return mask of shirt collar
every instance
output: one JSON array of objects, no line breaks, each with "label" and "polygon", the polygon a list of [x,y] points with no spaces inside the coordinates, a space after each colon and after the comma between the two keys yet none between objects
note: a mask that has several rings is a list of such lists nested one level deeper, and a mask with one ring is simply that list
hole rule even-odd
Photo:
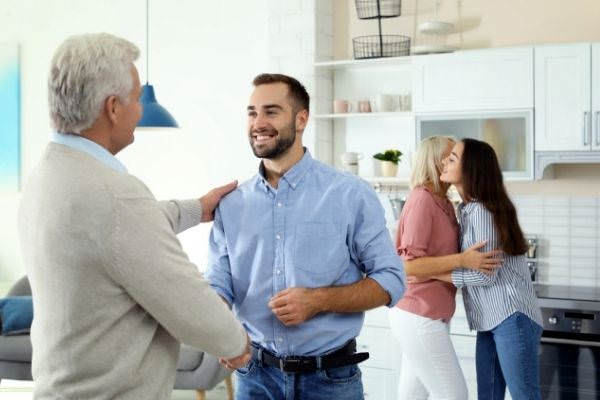
[{"label": "shirt collar", "polygon": [[[291,188],[295,190],[298,185],[306,173],[310,169],[314,162],[314,161],[308,149],[304,148],[304,154],[302,158],[289,170],[283,175],[282,179],[286,180]],[[259,181],[262,181],[265,185],[269,185],[265,175],[264,166],[261,160],[258,173]]]},{"label": "shirt collar", "polygon": [[477,202],[475,201],[472,201],[468,202],[461,202],[458,207],[458,209],[461,214],[465,213],[466,214],[470,213],[471,211],[475,209]]},{"label": "shirt collar", "polygon": [[69,147],[86,153],[95,158],[107,166],[119,172],[127,173],[126,167],[106,149],[98,144],[77,134],[72,134],[54,133],[52,136],[51,141],[58,144],[64,145]]}]

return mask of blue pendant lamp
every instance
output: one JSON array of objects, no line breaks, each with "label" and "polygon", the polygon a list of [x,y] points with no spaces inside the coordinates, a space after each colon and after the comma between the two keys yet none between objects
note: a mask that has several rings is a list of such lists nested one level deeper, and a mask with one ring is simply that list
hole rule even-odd
[{"label": "blue pendant lamp", "polygon": [[178,128],[179,126],[171,114],[161,105],[157,102],[153,86],[148,83],[149,79],[149,31],[148,33],[149,20],[148,16],[149,12],[149,7],[148,0],[146,0],[146,84],[142,86],[142,92],[140,100],[143,106],[143,114],[137,125],[139,127]]}]

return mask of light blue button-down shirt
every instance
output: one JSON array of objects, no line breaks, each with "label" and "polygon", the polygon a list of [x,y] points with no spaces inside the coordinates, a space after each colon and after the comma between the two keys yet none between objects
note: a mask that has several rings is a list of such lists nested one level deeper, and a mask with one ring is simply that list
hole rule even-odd
[{"label": "light blue button-down shirt", "polygon": [[127,173],[126,167],[106,149],[98,144],[77,134],[73,134],[53,133],[51,140],[52,142],[64,145],[77,150],[85,152],[116,171]]},{"label": "light blue button-down shirt", "polygon": [[253,341],[280,355],[319,355],[340,347],[359,334],[365,313],[321,313],[300,325],[287,327],[277,319],[267,305],[273,295],[289,287],[301,287],[310,288],[347,285],[361,280],[365,275],[379,283],[391,296],[390,306],[396,305],[404,291],[404,273],[401,260],[396,253],[386,226],[383,209],[375,193],[367,183],[353,176],[342,173],[313,159],[307,150],[302,159],[279,180],[277,190],[271,187],[261,172],[222,200],[218,208],[210,237],[208,278],[213,288],[230,303]]}]

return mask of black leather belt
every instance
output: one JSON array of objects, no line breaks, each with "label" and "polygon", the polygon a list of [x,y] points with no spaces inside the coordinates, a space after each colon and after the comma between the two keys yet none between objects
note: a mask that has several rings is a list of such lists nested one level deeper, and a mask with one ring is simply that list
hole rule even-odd
[{"label": "black leather belt", "polygon": [[331,353],[321,356],[288,356],[279,357],[265,349],[254,343],[252,345],[252,357],[256,360],[266,365],[278,368],[284,372],[300,373],[305,372],[313,372],[317,370],[340,367],[359,363],[369,358],[369,352],[356,353],[356,342],[353,338],[343,347]]}]

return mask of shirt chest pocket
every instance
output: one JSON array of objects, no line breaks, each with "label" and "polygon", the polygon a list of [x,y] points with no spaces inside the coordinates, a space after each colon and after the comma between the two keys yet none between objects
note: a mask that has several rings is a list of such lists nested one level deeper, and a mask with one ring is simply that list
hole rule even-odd
[{"label": "shirt chest pocket", "polygon": [[349,254],[345,241],[345,233],[340,226],[330,223],[323,223],[311,222],[300,224],[296,227],[294,249],[294,264],[295,268],[323,277],[335,277],[339,275],[348,262]]}]

